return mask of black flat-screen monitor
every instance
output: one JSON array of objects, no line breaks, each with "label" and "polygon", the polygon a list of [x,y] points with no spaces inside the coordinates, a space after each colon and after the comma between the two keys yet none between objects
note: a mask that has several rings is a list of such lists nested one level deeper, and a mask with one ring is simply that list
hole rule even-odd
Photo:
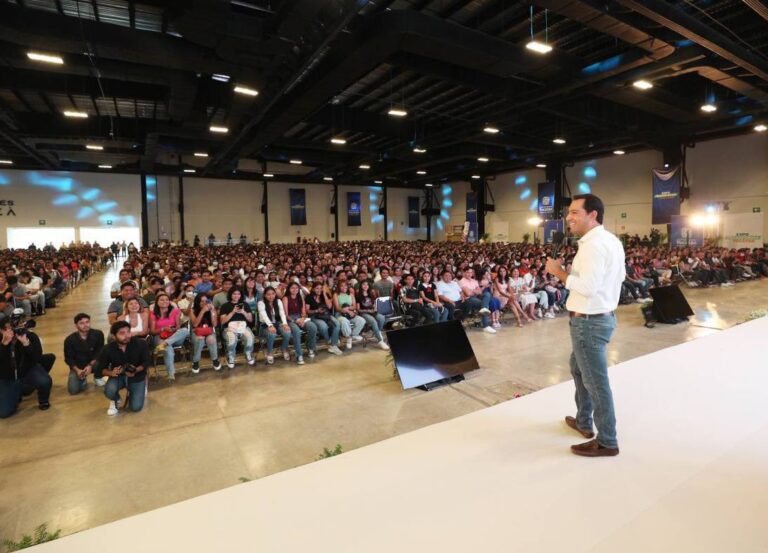
[{"label": "black flat-screen monitor", "polygon": [[694,313],[682,292],[677,285],[671,285],[649,289],[649,291],[653,299],[653,307],[657,320],[664,323],[674,323],[693,315]]},{"label": "black flat-screen monitor", "polygon": [[413,388],[459,375],[479,368],[476,358],[461,322],[456,320],[390,331],[386,333],[402,385],[404,389]]}]

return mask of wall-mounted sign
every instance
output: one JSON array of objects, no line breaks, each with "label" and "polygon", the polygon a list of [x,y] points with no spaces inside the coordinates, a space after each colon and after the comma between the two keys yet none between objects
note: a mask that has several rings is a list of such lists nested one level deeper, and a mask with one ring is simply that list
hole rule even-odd
[{"label": "wall-mounted sign", "polygon": [[14,204],[14,200],[0,200],[0,216],[17,216],[13,208]]},{"label": "wall-mounted sign", "polygon": [[753,213],[760,213],[761,211],[761,207],[757,206],[759,207],[753,207],[752,210]]},{"label": "wall-mounted sign", "polygon": [[39,225],[44,226],[46,224],[46,220],[41,220],[43,219],[39,220]]},{"label": "wall-mounted sign", "polygon": [[107,220],[106,224],[108,225],[112,225],[113,223],[113,221],[111,220]]},{"label": "wall-mounted sign", "polygon": [[628,218],[627,217],[627,213],[626,212],[622,212],[621,214],[621,218],[624,219]]}]

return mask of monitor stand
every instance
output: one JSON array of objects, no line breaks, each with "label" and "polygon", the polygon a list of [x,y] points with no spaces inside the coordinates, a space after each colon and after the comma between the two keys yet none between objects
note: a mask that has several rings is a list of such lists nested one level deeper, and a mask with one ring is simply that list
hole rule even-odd
[{"label": "monitor stand", "polygon": [[446,378],[419,386],[417,388],[425,391],[429,391],[445,386],[465,380],[464,375],[457,375],[455,376]]}]

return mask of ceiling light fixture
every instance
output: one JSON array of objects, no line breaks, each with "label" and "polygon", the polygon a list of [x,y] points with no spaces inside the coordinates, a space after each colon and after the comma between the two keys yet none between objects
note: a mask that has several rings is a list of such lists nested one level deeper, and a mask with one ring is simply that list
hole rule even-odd
[{"label": "ceiling light fixture", "polygon": [[229,130],[227,127],[219,126],[210,126],[209,128],[210,132],[225,134],[229,132]]},{"label": "ceiling light fixture", "polygon": [[79,111],[68,110],[63,112],[63,113],[65,117],[76,118],[88,118],[88,113],[80,111]]},{"label": "ceiling light fixture", "polygon": [[530,40],[526,45],[526,49],[530,50],[539,54],[546,54],[552,51],[552,47],[550,45],[534,40]]},{"label": "ceiling light fixture", "polygon": [[325,181],[329,181],[327,182],[333,181],[333,178],[331,177],[323,177],[324,182]]},{"label": "ceiling light fixture", "polygon": [[566,141],[564,138],[558,137],[554,139],[551,141],[555,144],[561,145],[566,143]]},{"label": "ceiling light fixture", "polygon": [[361,164],[360,166],[359,164],[359,169],[364,170],[368,170],[370,169],[370,165],[366,164]]},{"label": "ceiling light fixture", "polygon": [[423,154],[421,153],[426,153],[427,151],[426,149],[418,147],[414,147],[413,150],[414,153]]},{"label": "ceiling light fixture", "polygon": [[489,158],[485,157],[478,157],[477,160],[478,162],[485,163],[489,162]]},{"label": "ceiling light fixture", "polygon": [[114,167],[111,165],[98,165],[98,168],[103,169],[111,169]]},{"label": "ceiling light fixture", "polygon": [[253,97],[257,96],[260,93],[256,90],[248,87],[242,86],[234,86],[234,92],[240,94]]},{"label": "ceiling light fixture", "polygon": [[539,163],[535,165],[537,166],[535,167],[540,168],[545,168],[548,166],[544,163]]},{"label": "ceiling light fixture", "polygon": [[56,55],[45,54],[36,52],[28,52],[27,57],[31,60],[60,65],[64,63],[62,58],[60,56]]},{"label": "ceiling light fixture", "polygon": [[4,159],[0,159],[0,164],[7,165],[13,165],[13,161],[12,160]]},{"label": "ceiling light fixture", "polygon": [[339,137],[335,137],[331,138],[330,142],[336,145],[345,145],[347,141],[343,138]]},{"label": "ceiling light fixture", "polygon": [[419,175],[426,175],[427,173],[427,172],[423,170],[420,170],[416,172]]},{"label": "ceiling light fixture", "polygon": [[396,108],[394,107],[389,109],[388,114],[388,115],[396,117],[404,117],[408,115],[408,111],[403,108]]},{"label": "ceiling light fixture", "polygon": [[700,110],[706,113],[711,113],[717,111],[717,106],[711,103],[706,103],[702,105],[701,104]]},{"label": "ceiling light fixture", "polygon": [[613,154],[618,155],[624,155],[626,152],[624,150],[618,149],[613,151]]},{"label": "ceiling light fixture", "polygon": [[265,178],[273,178],[274,176],[274,174],[268,173],[264,173],[262,176]]},{"label": "ceiling light fixture", "polygon": [[426,184],[423,186],[427,187],[431,187],[429,188],[433,187],[433,184],[432,183],[424,183]]},{"label": "ceiling light fixture", "polygon": [[500,132],[500,129],[497,128],[492,126],[487,126],[482,130],[486,133],[491,134],[496,134]]},{"label": "ceiling light fixture", "polygon": [[194,155],[194,157],[206,158],[209,157],[209,154],[204,152],[195,152]]},{"label": "ceiling light fixture", "polygon": [[194,173],[197,171],[194,169],[184,169],[183,172],[186,173]]},{"label": "ceiling light fixture", "polygon": [[759,124],[755,126],[754,129],[757,132],[765,132],[768,128],[765,124]]},{"label": "ceiling light fixture", "polygon": [[293,159],[289,161],[290,164],[299,165],[303,164],[301,160]]},{"label": "ceiling light fixture", "polygon": [[100,145],[88,144],[87,146],[86,144],[86,149],[90,150],[99,151],[103,151],[104,149],[104,147]]},{"label": "ceiling light fixture", "polygon": [[638,89],[643,90],[647,90],[653,88],[654,84],[644,79],[640,79],[633,82],[633,86]]},{"label": "ceiling light fixture", "polygon": [[231,77],[229,75],[221,74],[212,74],[211,78],[216,81],[222,82],[226,83],[229,82]]},{"label": "ceiling light fixture", "polygon": [[471,178],[477,180],[477,179],[481,179],[481,176],[479,175],[472,175]]},{"label": "ceiling light fixture", "polygon": [[380,180],[376,180],[375,179],[374,184],[381,184],[384,182]]}]

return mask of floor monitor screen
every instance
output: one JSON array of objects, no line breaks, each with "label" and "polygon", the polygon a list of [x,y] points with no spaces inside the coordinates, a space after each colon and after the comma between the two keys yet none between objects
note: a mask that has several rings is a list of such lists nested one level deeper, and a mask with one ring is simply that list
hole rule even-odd
[{"label": "floor monitor screen", "polygon": [[398,372],[404,389],[413,388],[465,373],[479,368],[475,355],[463,327],[459,321],[450,321],[387,332],[387,336]]}]

